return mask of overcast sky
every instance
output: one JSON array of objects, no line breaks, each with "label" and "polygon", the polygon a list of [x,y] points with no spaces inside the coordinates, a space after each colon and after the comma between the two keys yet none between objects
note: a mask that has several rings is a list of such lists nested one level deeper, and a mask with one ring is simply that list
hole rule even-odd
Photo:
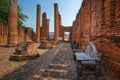
[{"label": "overcast sky", "polygon": [[[59,12],[60,12],[62,19],[62,25],[67,26],[71,26],[73,21],[74,20],[75,20],[76,15],[81,6],[82,0],[18,0],[18,4],[23,8],[23,13],[29,17],[29,19],[25,22],[25,26],[30,27],[32,27],[34,30],[35,32],[36,28],[35,30],[36,26],[36,8],[37,4],[40,4],[41,6],[41,21],[42,19],[42,13],[45,12],[47,13],[47,18],[50,19],[50,32],[54,32],[54,3],[58,3]],[[41,24],[42,26],[42,23]]]}]

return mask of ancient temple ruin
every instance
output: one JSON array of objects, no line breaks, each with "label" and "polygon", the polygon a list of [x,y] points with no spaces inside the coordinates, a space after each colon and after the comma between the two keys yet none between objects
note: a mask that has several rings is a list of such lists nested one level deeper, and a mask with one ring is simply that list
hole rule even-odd
[{"label": "ancient temple ruin", "polygon": [[[34,47],[33,44],[36,43],[43,43],[42,47],[48,46],[46,47],[50,49],[54,46],[51,44],[57,44],[60,42],[64,42],[65,40],[65,32],[69,32],[69,38],[68,42],[75,42],[78,44],[78,48],[83,49],[87,43],[92,42],[96,47],[98,51],[99,52],[103,54],[102,58],[101,59],[101,64],[102,69],[114,77],[119,80],[120,78],[120,1],[118,0],[83,0],[83,1],[82,5],[77,14],[76,17],[71,26],[66,26],[62,25],[62,17],[60,13],[59,8],[57,3],[53,4],[54,10],[54,40],[50,42],[49,34],[50,20],[47,16],[47,14],[46,12],[42,13],[42,21],[39,20],[41,20],[41,8],[40,4],[37,5],[36,24],[36,34],[33,30],[33,28],[29,27],[27,28],[23,26],[17,26],[17,11],[18,0],[9,0],[9,12],[8,23],[0,23],[0,45],[15,46],[17,47],[21,42],[32,43],[30,44],[33,48]],[[30,50],[32,50],[31,47]]]}]

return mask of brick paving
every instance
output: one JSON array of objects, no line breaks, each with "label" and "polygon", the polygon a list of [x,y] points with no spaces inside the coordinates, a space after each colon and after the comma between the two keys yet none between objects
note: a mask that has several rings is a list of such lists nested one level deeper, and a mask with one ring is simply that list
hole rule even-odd
[{"label": "brick paving", "polygon": [[[72,51],[70,47],[70,43],[60,43],[52,49],[49,50],[40,56],[40,57],[30,61],[26,64],[17,69],[11,73],[8,74],[4,76],[2,80],[77,80],[76,65],[77,67],[76,63],[77,64],[73,59],[73,55]],[[94,76],[84,76],[80,79],[83,80],[95,80]],[[109,80],[111,79],[105,78],[101,78],[98,80]]]}]

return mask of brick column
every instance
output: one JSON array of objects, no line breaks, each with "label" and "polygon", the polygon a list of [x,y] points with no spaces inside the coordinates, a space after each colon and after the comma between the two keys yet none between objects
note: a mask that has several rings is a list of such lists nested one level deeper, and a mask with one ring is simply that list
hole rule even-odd
[{"label": "brick column", "polygon": [[36,42],[39,43],[40,41],[40,12],[41,8],[40,10],[40,4],[38,4],[37,7],[37,13],[36,26]]},{"label": "brick column", "polygon": [[45,36],[46,32],[46,14],[45,11],[42,15],[42,30],[41,34],[41,38],[43,41],[45,37],[46,38]]},{"label": "brick column", "polygon": [[47,30],[46,37],[48,41],[49,39],[49,29],[50,19],[47,19],[47,27],[46,25],[47,29],[45,30]]},{"label": "brick column", "polygon": [[34,31],[32,33],[32,40],[35,41],[35,39],[36,35]]},{"label": "brick column", "polygon": [[59,34],[59,17],[58,8],[58,4],[56,2],[54,5],[54,41],[57,42],[58,42]]},{"label": "brick column", "polygon": [[18,16],[17,18],[18,14],[17,15],[18,8],[17,10],[18,5],[18,1],[16,0],[8,0],[9,2],[9,8],[8,21],[8,46],[16,46],[16,45],[18,42],[18,33],[17,24]]},{"label": "brick column", "polygon": [[49,40],[49,27],[50,19],[47,19],[47,16],[45,12],[42,14],[42,26],[41,31],[42,29],[41,34],[41,39],[44,40],[44,39]]},{"label": "brick column", "polygon": [[62,23],[61,16],[59,13],[59,38],[60,36],[63,40],[62,32],[63,33],[62,27]]}]

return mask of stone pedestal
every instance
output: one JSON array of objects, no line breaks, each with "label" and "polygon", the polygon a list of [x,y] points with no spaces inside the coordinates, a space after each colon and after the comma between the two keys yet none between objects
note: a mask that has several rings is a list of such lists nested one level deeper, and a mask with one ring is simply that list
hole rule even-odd
[{"label": "stone pedestal", "polygon": [[43,40],[40,45],[39,48],[42,49],[49,49],[53,48],[53,44],[52,46],[51,42],[47,41],[48,40]]},{"label": "stone pedestal", "polygon": [[32,59],[36,57],[39,57],[39,53],[38,53],[36,49],[35,51],[35,47],[33,42],[21,42],[17,44],[14,54],[10,56],[10,60],[13,61],[22,61]]}]

